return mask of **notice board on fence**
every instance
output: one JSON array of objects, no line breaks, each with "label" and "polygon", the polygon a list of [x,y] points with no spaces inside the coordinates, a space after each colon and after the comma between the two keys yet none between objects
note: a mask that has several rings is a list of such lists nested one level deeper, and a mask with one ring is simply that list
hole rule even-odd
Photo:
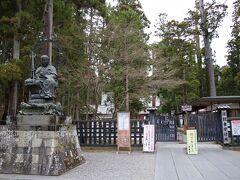
[{"label": "notice board on fence", "polygon": [[197,131],[195,130],[187,130],[187,154],[198,154],[197,139]]},{"label": "notice board on fence", "polygon": [[144,129],[143,144],[143,152],[154,152],[155,150],[155,126],[153,125],[144,125]]},{"label": "notice board on fence", "polygon": [[130,136],[131,138],[130,123],[130,113],[128,112],[118,112],[117,115],[117,128],[118,126],[117,135],[118,136],[117,143],[117,149],[119,153],[120,148],[124,148],[125,151],[127,149],[130,153],[131,149],[131,141]]},{"label": "notice board on fence", "polygon": [[240,120],[232,120],[231,123],[232,131],[232,135],[235,136],[239,136],[240,134]]}]

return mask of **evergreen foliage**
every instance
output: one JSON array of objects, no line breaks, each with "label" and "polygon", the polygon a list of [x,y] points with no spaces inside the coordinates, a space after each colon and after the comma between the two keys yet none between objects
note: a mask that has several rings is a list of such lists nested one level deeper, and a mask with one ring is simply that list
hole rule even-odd
[{"label": "evergreen foliage", "polygon": [[[159,110],[162,113],[180,112],[180,106],[198,99],[200,97],[209,95],[208,75],[207,71],[208,65],[206,54],[206,47],[200,47],[200,35],[208,35],[210,41],[218,36],[216,31],[226,14],[226,6],[213,0],[209,3],[205,3],[205,20],[201,14],[197,3],[196,9],[189,12],[184,21],[168,20],[166,13],[160,13],[158,21],[156,35],[159,39],[159,43],[148,44],[149,34],[144,33],[144,29],[149,27],[150,23],[143,12],[140,0],[119,0],[115,7],[108,7],[105,0],[54,0],[53,30],[55,37],[55,45],[53,49],[53,65],[57,66],[59,77],[59,87],[57,93],[57,101],[61,102],[64,108],[64,112],[76,119],[82,119],[97,118],[97,108],[100,104],[102,92],[113,92],[113,100],[117,111],[129,111],[136,114],[145,108],[142,99],[147,99],[151,96],[159,96],[161,100],[161,106]],[[30,54],[33,46],[38,39],[39,34],[43,28],[43,13],[45,0],[19,0],[15,1],[4,0],[0,1],[0,119],[4,112],[9,112],[9,99],[12,95],[11,86],[13,82],[18,82],[18,104],[28,98],[22,82],[31,75],[31,63]],[[239,16],[240,0],[236,0],[234,6],[232,36],[228,43],[228,65],[223,67],[214,66],[216,84],[218,95],[240,95],[240,63]],[[14,39],[20,43],[20,57],[14,59]],[[36,46],[37,64],[39,66],[40,52],[40,46]]]}]

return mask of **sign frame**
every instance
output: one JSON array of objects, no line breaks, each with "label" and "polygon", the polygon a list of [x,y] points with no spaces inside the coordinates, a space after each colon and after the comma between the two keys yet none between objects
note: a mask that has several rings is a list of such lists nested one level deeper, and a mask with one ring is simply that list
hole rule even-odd
[{"label": "sign frame", "polygon": [[130,122],[130,112],[118,112],[117,115],[117,152],[118,154],[120,150],[127,149],[129,154],[130,154],[131,150],[131,139]]}]

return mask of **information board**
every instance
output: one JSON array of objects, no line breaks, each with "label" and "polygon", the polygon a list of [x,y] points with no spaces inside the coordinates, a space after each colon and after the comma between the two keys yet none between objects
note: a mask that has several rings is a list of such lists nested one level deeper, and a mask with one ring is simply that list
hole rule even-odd
[{"label": "information board", "polygon": [[232,129],[232,134],[233,136],[237,136],[240,135],[240,120],[233,120],[231,121]]},{"label": "information board", "polygon": [[198,154],[197,139],[197,131],[195,130],[187,130],[187,154]]},{"label": "information board", "polygon": [[130,113],[128,112],[118,112],[117,115],[117,128],[118,126],[117,134],[118,138],[117,139],[117,150],[119,153],[120,149],[121,148],[125,148],[124,151],[127,147],[127,150],[131,151],[131,141],[130,136],[131,138],[130,125]]},{"label": "information board", "polygon": [[192,111],[192,106],[190,105],[185,105],[181,106],[182,111]]},{"label": "information board", "polygon": [[143,151],[146,152],[154,152],[155,150],[155,126],[153,125],[144,125],[144,130],[143,145]]}]

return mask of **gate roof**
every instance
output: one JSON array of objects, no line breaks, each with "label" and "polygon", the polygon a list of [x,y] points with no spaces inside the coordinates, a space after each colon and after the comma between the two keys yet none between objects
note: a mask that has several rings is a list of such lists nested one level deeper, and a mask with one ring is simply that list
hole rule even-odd
[{"label": "gate roof", "polygon": [[240,103],[240,96],[211,96],[209,97],[203,97],[198,100],[191,103],[192,107],[192,111],[194,111],[205,108],[209,106],[211,106],[215,104],[219,104],[236,103]]}]

